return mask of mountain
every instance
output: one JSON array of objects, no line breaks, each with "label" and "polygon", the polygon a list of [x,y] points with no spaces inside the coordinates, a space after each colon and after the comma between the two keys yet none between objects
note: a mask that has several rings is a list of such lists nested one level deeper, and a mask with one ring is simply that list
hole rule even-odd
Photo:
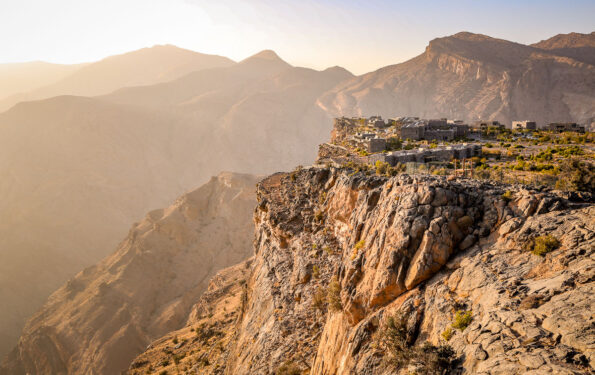
[{"label": "mountain", "polygon": [[[322,108],[336,115],[380,114],[385,116],[406,115],[433,118],[437,117],[458,118],[470,121],[481,119],[495,119],[505,123],[520,119],[534,119],[541,125],[556,121],[572,121],[589,124],[595,120],[595,66],[587,62],[558,54],[556,49],[543,49],[511,42],[482,35],[463,32],[452,36],[431,40],[424,53],[404,63],[388,66],[373,72],[359,76],[341,85],[322,97],[320,101]],[[589,52],[592,57],[592,47],[585,47]]]},{"label": "mountain", "polygon": [[[424,53],[412,60],[357,77],[338,66],[321,71],[291,66],[271,51],[264,51],[237,63],[216,58],[220,65],[197,64],[206,56],[164,45],[110,58],[81,68],[74,78],[65,78],[53,87],[89,87],[95,94],[108,90],[95,97],[65,95],[18,104],[0,115],[0,212],[0,298],[6,305],[0,312],[0,357],[13,348],[26,321],[52,292],[80,270],[99,261],[113,250],[132,222],[154,207],[162,207],[179,195],[203,183],[222,170],[260,174],[270,173],[312,163],[319,143],[327,137],[333,116],[357,114],[410,115],[434,117],[517,119],[526,118],[542,122],[555,120],[592,121],[595,106],[593,65],[543,49],[469,33],[433,40]],[[103,75],[107,84],[86,85],[86,77]],[[80,75],[83,70],[96,66],[97,74]],[[198,63],[190,69],[180,61],[193,60]],[[113,66],[128,74],[110,75]],[[179,56],[161,59],[156,57],[163,48],[165,56]],[[80,86],[64,82],[84,82]]]},{"label": "mountain", "polygon": [[262,174],[313,162],[316,146],[329,130],[331,121],[315,104],[321,93],[354,76],[340,67],[321,71],[292,67],[269,50],[230,66],[196,71],[176,80],[159,84],[122,89],[106,96],[96,97],[61,96],[43,100],[21,103],[0,115],[0,170],[4,178],[0,180],[0,289],[0,297],[9,307],[0,310],[0,357],[13,347],[26,320],[40,307],[47,296],[78,271],[97,262],[108,254],[125,234],[129,224],[154,207],[162,207],[177,196],[207,181],[209,177],[225,170]]},{"label": "mountain", "polygon": [[206,289],[208,281],[218,270],[238,263],[252,255],[253,224],[251,219],[256,200],[254,190],[259,177],[244,174],[222,173],[199,188],[183,195],[171,206],[149,212],[144,219],[133,225],[128,235],[115,252],[96,265],[86,268],[51,295],[43,307],[27,323],[17,346],[0,367],[0,374],[117,374],[126,369],[133,358],[145,349],[151,341],[170,331],[183,327],[194,303]]},{"label": "mountain", "polygon": [[[254,213],[255,230],[254,255],[247,271],[239,265],[222,271],[192,310],[187,325],[156,340],[130,364],[127,374],[162,373],[243,374],[358,374],[363,375],[464,373],[469,374],[592,374],[595,363],[593,317],[595,226],[593,197],[567,197],[554,193],[468,179],[449,180],[445,177],[401,175],[389,178],[346,169],[309,167],[287,173],[277,173],[262,180],[257,187],[258,206]],[[531,251],[545,234],[559,242],[543,257]],[[511,199],[501,197],[507,191]]]},{"label": "mountain", "polygon": [[17,94],[0,101],[0,111],[6,110],[18,102],[36,100],[62,95],[96,96],[109,93],[117,89],[128,86],[149,85],[176,79],[194,71],[233,65],[233,61],[225,57],[203,54],[169,45],[158,45],[156,46],[106,58],[100,61],[86,65],[56,82],[46,85],[41,84],[36,86],[34,90]]},{"label": "mountain", "polygon": [[70,65],[55,64],[38,61],[33,62],[21,63],[12,63],[0,64],[0,81],[2,84],[0,87],[0,101],[6,97],[20,93],[30,91],[39,87],[52,84],[64,78],[84,66],[84,64]]},{"label": "mountain", "polygon": [[566,56],[595,66],[595,32],[588,34],[575,33],[563,34],[559,34],[553,37],[531,45],[531,46],[549,51],[558,55]]},{"label": "mountain", "polygon": [[254,173],[264,173],[312,161],[317,145],[328,133],[330,126],[328,114],[315,105],[318,97],[341,82],[354,76],[343,68],[335,67],[320,71],[290,66],[271,51],[263,51],[231,67],[196,72],[174,81],[147,87],[124,88],[101,98],[107,101],[137,108],[155,109],[180,116],[192,126],[199,126],[209,129],[208,141],[201,145],[203,157],[224,165],[223,169],[239,170]]}]

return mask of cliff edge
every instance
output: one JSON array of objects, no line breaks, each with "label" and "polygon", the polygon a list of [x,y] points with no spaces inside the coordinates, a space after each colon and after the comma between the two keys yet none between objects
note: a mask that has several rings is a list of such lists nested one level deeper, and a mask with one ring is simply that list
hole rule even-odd
[{"label": "cliff edge", "polygon": [[[270,176],[257,185],[258,205],[254,213],[255,227],[254,258],[248,263],[225,270],[194,310],[194,317],[184,329],[169,333],[136,358],[127,373],[138,374],[148,372],[230,374],[348,374],[431,373],[499,374],[504,373],[546,374],[591,374],[595,364],[594,281],[595,208],[591,197],[462,179],[452,180],[437,176],[412,177],[405,174],[390,178],[330,168],[308,168]],[[428,359],[428,364],[416,362],[414,352]]]}]

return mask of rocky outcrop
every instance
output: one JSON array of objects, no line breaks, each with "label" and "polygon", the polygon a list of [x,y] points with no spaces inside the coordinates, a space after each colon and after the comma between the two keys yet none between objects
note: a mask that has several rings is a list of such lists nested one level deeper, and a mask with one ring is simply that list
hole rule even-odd
[{"label": "rocky outcrop", "polygon": [[[128,373],[142,373],[150,368],[156,371],[176,369],[190,373],[241,374],[271,374],[281,369],[297,369],[314,374],[386,374],[395,372],[383,365],[383,353],[376,338],[385,329],[387,318],[398,312],[407,314],[414,342],[440,344],[448,338],[458,360],[456,372],[480,374],[522,373],[590,374],[593,370],[594,349],[593,292],[595,230],[593,198],[565,197],[557,193],[462,179],[453,181],[440,177],[401,175],[389,178],[326,168],[309,168],[270,176],[257,186],[258,206],[255,211],[255,255],[245,280],[237,278],[236,291],[245,284],[244,297],[233,305],[233,317],[205,317],[200,326],[192,324],[175,334],[186,335],[194,329],[197,334],[184,337],[195,346],[171,348],[171,340],[162,339],[134,361]],[[544,256],[534,255],[527,247],[538,235],[548,234],[560,240],[560,246]],[[467,321],[452,327],[458,313],[467,312]],[[222,306],[216,302],[206,305],[215,311]],[[211,331],[215,326],[220,335],[202,334]]]},{"label": "rocky outcrop", "polygon": [[[152,211],[141,221],[134,225],[116,252],[98,264],[82,271],[52,295],[40,311],[29,320],[18,343],[0,367],[0,374],[118,374],[127,368],[134,357],[143,351],[150,342],[166,333],[184,326],[195,303],[206,289],[210,278],[220,269],[236,264],[249,257],[252,252],[252,212],[255,202],[256,176],[223,172],[201,187],[182,196],[171,207]],[[217,277],[210,283],[217,285]]]}]

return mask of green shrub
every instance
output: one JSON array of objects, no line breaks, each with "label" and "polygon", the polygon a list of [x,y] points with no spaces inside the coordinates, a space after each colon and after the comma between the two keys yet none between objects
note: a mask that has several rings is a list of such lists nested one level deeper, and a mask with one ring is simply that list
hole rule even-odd
[{"label": "green shrub", "polygon": [[316,279],[318,279],[320,276],[320,271],[318,265],[314,265],[312,271],[312,276]]},{"label": "green shrub", "polygon": [[336,276],[334,276],[331,280],[327,289],[327,301],[330,309],[334,311],[338,311],[342,310],[342,306],[340,294],[341,290],[341,286]]},{"label": "green shrub", "polygon": [[507,190],[506,192],[502,194],[501,198],[508,202],[512,200],[513,198],[513,193],[511,191]]},{"label": "green shrub", "polygon": [[323,204],[326,200],[327,194],[325,191],[321,193],[319,197],[319,204]]},{"label": "green shrub", "polygon": [[452,337],[454,335],[454,331],[453,331],[452,327],[448,327],[443,331],[441,335],[444,340],[448,342]]},{"label": "green shrub", "polygon": [[473,320],[472,313],[471,311],[464,311],[460,310],[455,313],[454,321],[453,319],[452,327],[459,330],[464,331],[472,321]]},{"label": "green shrub", "polygon": [[365,245],[365,240],[361,240],[359,241],[354,245],[354,249],[357,250],[358,250],[362,249]]},{"label": "green shrub", "polygon": [[359,240],[354,246],[351,258],[353,260],[356,258],[359,252],[365,245],[365,240]]},{"label": "green shrub", "polygon": [[545,235],[537,237],[533,240],[532,252],[536,255],[542,256],[556,249],[561,245],[558,239],[550,235]]}]

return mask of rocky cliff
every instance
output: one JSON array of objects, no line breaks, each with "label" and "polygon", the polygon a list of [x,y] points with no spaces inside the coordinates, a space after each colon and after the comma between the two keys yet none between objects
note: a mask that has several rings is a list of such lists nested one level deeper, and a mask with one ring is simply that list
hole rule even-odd
[{"label": "rocky cliff", "polygon": [[[403,317],[409,347],[437,348],[450,346],[448,362],[451,373],[482,374],[591,374],[595,364],[594,293],[595,208],[592,197],[532,190],[517,186],[494,185],[473,180],[450,180],[440,177],[413,177],[406,175],[388,178],[332,169],[309,168],[270,176],[258,185],[258,205],[254,214],[255,225],[254,260],[221,273],[198,304],[187,326],[158,340],[132,363],[129,374],[150,372],[218,374],[344,374],[394,374],[394,368],[386,364],[390,350],[381,338],[395,315]],[[544,237],[554,242],[542,249]],[[410,364],[401,371],[417,371]]]},{"label": "rocky cliff", "polygon": [[256,176],[230,173],[222,173],[201,187],[182,196],[168,208],[151,211],[143,220],[135,224],[117,251],[96,265],[85,269],[54,293],[40,310],[27,323],[18,344],[0,366],[0,374],[117,374],[126,369],[133,358],[145,349],[150,342],[166,333],[184,326],[194,304],[206,289],[210,278],[219,270],[242,261],[252,254],[251,240],[253,235],[252,212],[256,201],[255,196]]}]

